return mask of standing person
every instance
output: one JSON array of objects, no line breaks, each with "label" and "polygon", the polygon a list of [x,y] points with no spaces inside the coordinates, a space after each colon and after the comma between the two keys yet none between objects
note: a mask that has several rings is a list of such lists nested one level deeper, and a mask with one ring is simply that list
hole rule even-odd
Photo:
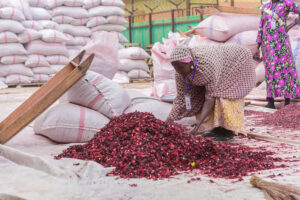
[{"label": "standing person", "polygon": [[[258,49],[261,47],[263,60],[265,65],[267,90],[267,106],[265,107],[275,109],[274,98],[279,97],[285,97],[285,105],[290,104],[290,99],[295,97],[300,94],[300,88],[295,67],[295,63],[293,59],[291,47],[287,33],[288,29],[292,27],[293,25],[286,28],[286,24],[287,18],[290,12],[300,14],[300,9],[298,5],[291,0],[272,0],[263,6],[257,39]],[[259,59],[259,52],[254,56]]]},{"label": "standing person", "polygon": [[215,141],[227,141],[233,139],[233,136],[243,132],[244,128],[244,98],[252,89],[255,85],[255,70],[253,64],[252,54],[250,50],[239,45],[235,44],[225,44],[223,45],[202,45],[192,48],[180,45],[174,48],[171,54],[171,62],[176,71],[175,79],[176,77],[177,96],[174,101],[172,109],[167,121],[172,121],[179,120],[185,117],[197,116],[197,124],[191,133],[204,132],[201,136],[208,137],[213,137]]}]

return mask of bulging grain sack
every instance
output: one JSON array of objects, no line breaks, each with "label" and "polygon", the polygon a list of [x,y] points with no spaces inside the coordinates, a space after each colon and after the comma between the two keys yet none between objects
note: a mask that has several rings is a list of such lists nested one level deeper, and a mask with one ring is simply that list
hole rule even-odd
[{"label": "bulging grain sack", "polygon": [[101,4],[101,0],[84,0],[84,6],[82,6],[86,9],[92,8],[100,5]]},{"label": "bulging grain sack", "polygon": [[119,37],[119,42],[121,43],[125,43],[129,42],[127,38],[121,33],[118,33]]},{"label": "bulging grain sack", "polygon": [[35,74],[32,80],[33,83],[42,83],[46,82],[50,79],[49,75],[45,74]]},{"label": "bulging grain sack", "polygon": [[32,76],[34,75],[31,69],[24,66],[26,65],[22,64],[14,64],[12,65],[0,65],[0,76],[3,77],[14,74],[17,74],[27,76]]},{"label": "bulging grain sack", "polygon": [[112,0],[114,1],[110,0],[101,0],[101,5],[106,6],[111,6],[124,7],[125,5],[123,1],[121,0]]},{"label": "bulging grain sack", "polygon": [[117,71],[117,72],[114,77],[113,80],[115,82],[121,84],[126,84],[130,82],[130,80],[128,76],[127,72],[121,71]]},{"label": "bulging grain sack", "polygon": [[105,125],[109,123],[109,119],[97,112],[93,110],[76,105],[72,104],[58,104],[47,111],[35,120],[34,129],[35,134],[37,134],[45,136],[56,142],[65,143],[74,143],[87,142],[93,138],[95,134],[101,130]]},{"label": "bulging grain sack", "polygon": [[195,27],[196,32],[201,34],[213,40],[223,42],[227,40],[234,35],[238,33],[250,30],[258,30],[259,23],[260,19],[259,16],[239,14],[219,13],[204,19],[199,25]]},{"label": "bulging grain sack", "polygon": [[37,40],[41,38],[42,34],[37,31],[33,29],[26,29],[24,32],[18,35],[19,41],[24,44],[34,40]]},{"label": "bulging grain sack", "polygon": [[39,20],[38,22],[42,25],[43,29],[52,29],[56,30],[61,31],[60,26],[59,24],[53,21],[49,20]]},{"label": "bulging grain sack", "polygon": [[15,43],[19,42],[18,38],[16,34],[11,32],[4,32],[0,33],[0,43]]},{"label": "bulging grain sack", "polygon": [[1,63],[7,65],[15,64],[19,64],[23,63],[27,60],[27,56],[23,55],[13,55],[11,56],[5,56],[1,58]]},{"label": "bulging grain sack", "polygon": [[16,8],[22,12],[26,18],[28,20],[32,20],[32,16],[30,11],[30,7],[28,1],[26,0],[0,0],[0,7],[11,7]]},{"label": "bulging grain sack", "polygon": [[49,8],[51,8],[51,9],[59,7],[63,5],[65,0],[49,0],[48,3]]},{"label": "bulging grain sack", "polygon": [[55,16],[59,16],[63,15],[75,18],[75,19],[88,18],[89,16],[88,11],[84,9],[79,7],[71,7],[61,6],[63,7],[58,7],[54,9],[52,15]]},{"label": "bulging grain sack", "polygon": [[132,79],[139,79],[150,78],[149,72],[148,74],[146,71],[138,69],[133,69],[135,70],[130,70],[132,71],[128,72],[128,77]]},{"label": "bulging grain sack", "polygon": [[19,84],[31,83],[33,79],[32,78],[32,77],[22,75],[18,74],[13,74],[11,75],[10,75],[6,77],[6,81],[5,82],[10,85],[10,84],[14,85]]},{"label": "bulging grain sack", "polygon": [[82,7],[84,4],[84,0],[64,0],[64,4],[65,6],[74,7]]},{"label": "bulging grain sack", "polygon": [[23,25],[19,22],[14,20],[6,20],[0,19],[0,32],[6,32],[4,31],[16,33],[19,34],[17,33],[21,33],[26,30],[25,29]]},{"label": "bulging grain sack", "polygon": [[125,109],[129,106],[131,101],[129,96],[125,90],[121,86],[105,77],[104,76],[91,71],[88,71],[84,78],[78,82],[67,92],[68,100],[69,102],[84,106],[95,110],[109,118],[115,117],[121,115]]},{"label": "bulging grain sack", "polygon": [[94,53],[95,53],[95,57],[90,68],[90,70],[101,74],[111,79],[113,78],[119,67],[118,47],[119,43],[118,42],[118,35],[117,33],[107,32],[98,32],[96,36],[83,48],[86,50],[87,55]]},{"label": "bulging grain sack", "polygon": [[188,46],[191,48],[196,47],[200,46],[198,45],[209,44],[216,44],[220,43],[209,39],[205,37],[201,37],[197,35],[196,35],[194,36],[193,36]]},{"label": "bulging grain sack", "polygon": [[30,68],[41,67],[50,67],[50,65],[44,56],[42,55],[36,54],[38,55],[29,55],[29,56],[26,62],[25,61],[25,66]]},{"label": "bulging grain sack", "polygon": [[166,79],[164,80],[155,80],[153,84],[152,85],[153,90],[152,92],[152,96],[159,98],[169,97],[172,96],[176,96],[177,92],[176,85],[176,81],[173,79]]},{"label": "bulging grain sack", "polygon": [[20,21],[24,21],[25,19],[25,17],[21,11],[15,8],[9,7],[5,7],[0,9],[0,18],[5,19],[15,20]]},{"label": "bulging grain sack", "polygon": [[239,33],[235,35],[226,42],[227,43],[235,43],[247,48],[250,49],[253,55],[256,54],[257,50],[257,41],[256,43],[257,35],[257,30],[253,30],[251,31],[247,31]]},{"label": "bulging grain sack", "polygon": [[73,22],[69,23],[74,26],[85,26],[89,20],[89,18],[79,18],[81,19],[75,19],[71,21]]},{"label": "bulging grain sack", "polygon": [[30,6],[34,7],[49,8],[50,4],[49,4],[48,0],[30,0],[28,1]]},{"label": "bulging grain sack", "polygon": [[127,48],[119,50],[119,57],[120,59],[124,59],[141,60],[150,58],[150,56],[146,51],[141,48],[137,47],[130,47],[128,48]]},{"label": "bulging grain sack", "polygon": [[52,22],[53,21],[59,24],[70,24],[74,19],[74,18],[67,16],[62,15],[60,16],[56,16],[52,18]]},{"label": "bulging grain sack", "polygon": [[256,83],[260,83],[264,81],[265,79],[265,69],[264,62],[260,62],[262,63],[259,63],[255,70],[256,74]]},{"label": "bulging grain sack", "polygon": [[8,88],[8,85],[5,84],[5,81],[1,80],[0,81],[0,89],[3,89]]},{"label": "bulging grain sack", "polygon": [[49,75],[57,73],[56,72],[56,71],[50,67],[36,67],[32,68],[33,73],[36,74],[45,74]]},{"label": "bulging grain sack", "polygon": [[51,19],[51,15],[50,14],[46,9],[37,7],[31,7],[30,10],[32,14],[33,20],[49,20]]},{"label": "bulging grain sack", "polygon": [[26,54],[26,50],[24,49],[23,45],[22,45],[19,43],[6,43],[4,44],[0,44],[0,49],[1,49],[0,53],[0,57],[8,56],[13,55],[24,55]]},{"label": "bulging grain sack", "polygon": [[64,44],[56,43],[48,43],[38,40],[34,40],[36,41],[32,41],[27,45],[26,49],[28,54],[39,54],[48,56],[55,55],[61,55],[68,56],[68,51],[65,46]]},{"label": "bulging grain sack", "polygon": [[67,56],[58,55],[54,55],[52,56],[47,56],[46,59],[47,60],[49,64],[54,65],[64,65],[68,63],[69,62],[69,58],[65,57]]},{"label": "bulging grain sack", "polygon": [[68,41],[68,39],[63,33],[56,30],[50,29],[43,29],[45,30],[41,30],[40,32],[42,36],[41,37],[42,40],[49,43],[63,43]]},{"label": "bulging grain sack", "polygon": [[72,34],[70,35],[74,36],[89,37],[91,34],[91,30],[88,28],[84,26],[75,26],[68,24],[61,24],[60,26],[60,30],[65,33]]},{"label": "bulging grain sack", "polygon": [[51,65],[51,70],[52,68],[55,72],[56,73],[60,71],[62,69],[64,69],[62,68],[66,65]]},{"label": "bulging grain sack", "polygon": [[24,27],[28,29],[33,29],[37,31],[39,31],[43,29],[43,27],[39,22],[35,21],[30,21],[30,20],[28,21],[23,21],[21,22]]},{"label": "bulging grain sack", "polygon": [[77,46],[75,45],[84,46],[89,42],[90,42],[91,39],[88,37],[73,37],[73,40],[69,40],[65,43],[68,45],[74,45]]},{"label": "bulging grain sack", "polygon": [[119,24],[121,25],[126,24],[129,22],[122,16],[110,16],[108,17],[107,18],[107,23],[110,24]]},{"label": "bulging grain sack", "polygon": [[108,22],[106,18],[102,16],[96,16],[98,17],[94,17],[90,18],[88,22],[87,23],[87,27],[92,28],[90,27],[95,27],[101,25],[107,24],[107,22]]},{"label": "bulging grain sack", "polygon": [[111,6],[97,6],[99,7],[94,7],[88,10],[89,17],[104,16],[110,16],[114,15],[121,16],[125,15],[125,13],[122,8]]},{"label": "bulging grain sack", "polygon": [[[172,104],[159,101],[160,100],[153,100],[145,98],[142,102],[136,103],[134,103],[124,111],[125,114],[130,113],[137,111],[142,112],[147,112],[151,113],[157,118],[163,121],[166,121],[172,108]],[[134,102],[135,100],[133,99],[132,101]],[[142,99],[144,98],[139,98]]]},{"label": "bulging grain sack", "polygon": [[120,66],[119,70],[128,72],[134,69],[139,69],[143,70],[147,72],[149,72],[149,68],[147,64],[144,60],[136,60],[124,59],[120,59]]},{"label": "bulging grain sack", "polygon": [[126,27],[122,26],[123,25],[113,24],[103,24],[105,25],[100,25],[92,28],[92,30],[91,28],[92,32],[101,31],[118,32],[122,32],[126,30]]}]

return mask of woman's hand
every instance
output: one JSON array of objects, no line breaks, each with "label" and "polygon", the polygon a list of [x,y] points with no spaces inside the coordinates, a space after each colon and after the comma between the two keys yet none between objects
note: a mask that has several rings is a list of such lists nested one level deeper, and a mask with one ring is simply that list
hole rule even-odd
[{"label": "woman's hand", "polygon": [[257,60],[261,60],[260,53],[260,44],[258,44],[257,47],[257,51],[253,56],[253,58]]},{"label": "woman's hand", "polygon": [[203,132],[204,131],[204,127],[200,124],[202,123],[197,123],[199,124],[196,124],[194,128],[193,128],[188,132],[194,135],[200,132]]}]

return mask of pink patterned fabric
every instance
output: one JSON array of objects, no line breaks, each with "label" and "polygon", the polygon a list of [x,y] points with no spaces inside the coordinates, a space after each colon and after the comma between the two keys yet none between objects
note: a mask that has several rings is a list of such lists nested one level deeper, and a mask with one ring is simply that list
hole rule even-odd
[{"label": "pink patterned fabric", "polygon": [[187,58],[179,60],[179,62],[186,63],[190,63],[192,60],[192,58]]}]

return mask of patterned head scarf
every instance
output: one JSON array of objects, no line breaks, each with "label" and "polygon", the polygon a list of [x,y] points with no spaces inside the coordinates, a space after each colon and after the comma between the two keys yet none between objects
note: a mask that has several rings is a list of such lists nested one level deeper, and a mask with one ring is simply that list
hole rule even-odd
[{"label": "patterned head scarf", "polygon": [[183,45],[179,45],[175,47],[172,52],[170,56],[170,58],[171,62],[178,61],[186,59],[193,58],[191,51],[192,50],[188,47]]}]

